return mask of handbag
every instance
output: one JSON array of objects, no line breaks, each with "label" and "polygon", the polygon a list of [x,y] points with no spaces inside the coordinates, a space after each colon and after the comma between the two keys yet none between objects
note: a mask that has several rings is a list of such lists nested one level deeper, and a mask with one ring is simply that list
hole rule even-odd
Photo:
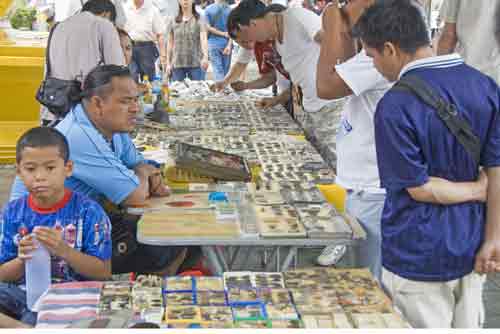
[{"label": "handbag", "polygon": [[50,47],[51,42],[54,31],[58,24],[55,24],[51,30],[49,36],[46,51],[46,74],[36,94],[36,100],[45,107],[54,115],[59,119],[63,118],[71,109],[75,105],[81,100],[81,82],[77,80],[63,80],[51,76]]}]

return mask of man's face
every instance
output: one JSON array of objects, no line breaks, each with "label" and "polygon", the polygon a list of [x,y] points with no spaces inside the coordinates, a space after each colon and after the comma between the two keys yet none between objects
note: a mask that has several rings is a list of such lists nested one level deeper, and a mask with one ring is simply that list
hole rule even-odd
[{"label": "man's face", "polygon": [[236,32],[236,37],[235,41],[242,47],[246,49],[253,50],[256,42],[261,42],[265,40],[261,38],[259,32],[257,23],[254,21],[250,21],[250,23],[248,26],[240,25],[240,30]]},{"label": "man's face", "polygon": [[374,66],[388,81],[393,82],[398,80],[399,75],[401,68],[399,59],[394,49],[386,43],[386,44],[381,51],[375,48],[372,48],[363,43],[363,46],[365,50],[367,55],[373,59]]},{"label": "man's face", "polygon": [[98,111],[98,126],[109,133],[132,132],[136,125],[136,116],[139,111],[138,95],[139,95],[136,83],[129,77],[114,77],[111,82],[112,88],[111,94],[105,98],[98,98],[98,102],[96,108]]},{"label": "man's face", "polygon": [[65,163],[59,151],[58,147],[54,146],[49,146],[45,147],[26,147],[21,153],[21,161],[16,165],[17,169],[17,174],[21,179],[28,190],[38,203],[49,203],[60,196],[64,190],[64,182],[67,177],[71,176],[73,167],[71,160]]}]

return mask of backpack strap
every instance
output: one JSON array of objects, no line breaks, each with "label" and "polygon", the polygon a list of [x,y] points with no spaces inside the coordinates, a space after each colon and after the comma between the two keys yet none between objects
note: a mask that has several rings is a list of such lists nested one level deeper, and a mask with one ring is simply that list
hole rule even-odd
[{"label": "backpack strap", "polygon": [[469,123],[462,117],[458,113],[455,105],[446,101],[434,91],[425,81],[414,75],[406,75],[398,81],[392,89],[408,92],[418,97],[426,104],[436,110],[439,117],[458,141],[472,157],[475,163],[480,164],[481,144],[479,137],[475,135]]},{"label": "backpack strap", "polygon": [[47,78],[51,76],[51,71],[50,52],[50,48],[53,35],[55,29],[59,23],[55,23],[53,27],[51,28],[48,39],[47,43],[46,52],[46,75],[45,77]]}]

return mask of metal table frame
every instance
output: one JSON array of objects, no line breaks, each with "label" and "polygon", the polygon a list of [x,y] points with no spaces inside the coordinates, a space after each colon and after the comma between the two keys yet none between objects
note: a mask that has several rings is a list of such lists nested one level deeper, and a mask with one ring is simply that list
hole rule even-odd
[{"label": "metal table frame", "polygon": [[[163,238],[149,239],[142,236],[139,229],[136,234],[138,242],[149,245],[162,246],[201,246],[205,255],[216,272],[219,275],[227,271],[231,271],[237,258],[240,254],[246,248],[244,259],[248,259],[250,249],[258,247],[272,247],[273,249],[270,258],[274,258],[276,266],[275,271],[286,271],[296,259],[300,249],[314,247],[323,247],[331,245],[339,245],[354,246],[360,241],[364,239],[364,236],[358,239],[312,239],[304,238],[300,239],[294,238],[284,239],[264,238],[248,238],[242,237],[234,239],[196,238],[189,239],[169,238]],[[264,253],[263,266],[266,271],[273,271],[271,265],[273,263],[268,261],[267,253]],[[284,261],[281,260],[283,250],[285,252]],[[226,248],[226,252],[223,251],[222,247]]]}]

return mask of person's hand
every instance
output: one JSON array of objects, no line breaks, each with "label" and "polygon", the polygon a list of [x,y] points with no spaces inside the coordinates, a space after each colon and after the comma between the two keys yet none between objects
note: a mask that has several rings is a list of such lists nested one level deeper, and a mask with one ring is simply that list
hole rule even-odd
[{"label": "person's hand", "polygon": [[146,163],[142,163],[144,164],[141,164],[134,169],[135,173],[139,176],[141,176],[145,178],[149,178],[151,175],[156,174],[160,172],[159,169],[150,164]]},{"label": "person's hand", "polygon": [[172,66],[168,63],[164,66],[164,74],[166,78],[169,78],[171,74],[172,70]]},{"label": "person's hand", "polygon": [[486,172],[482,169],[479,174],[478,180],[476,182],[480,190],[480,196],[479,200],[482,202],[486,202],[487,200],[488,186],[488,178]]},{"label": "person's hand", "polygon": [[62,232],[59,230],[41,226],[34,229],[34,234],[37,240],[48,250],[50,254],[64,259],[68,251],[69,247],[63,239],[62,236]]},{"label": "person's hand", "polygon": [[32,253],[37,247],[35,243],[33,237],[31,234],[23,237],[20,241],[18,247],[18,258],[22,260],[23,262],[26,260],[30,259],[32,256],[31,252]]},{"label": "person's hand", "polygon": [[231,54],[232,48],[231,44],[228,44],[223,51],[223,55],[229,56]]},{"label": "person's hand", "polygon": [[236,81],[232,83],[231,82],[231,87],[234,91],[238,92],[243,91],[247,89],[247,86],[245,82],[241,81]]},{"label": "person's hand", "polygon": [[223,90],[226,86],[225,82],[221,81],[215,83],[210,85],[209,87],[212,92],[218,92]]},{"label": "person's hand", "polygon": [[476,256],[475,263],[475,268],[474,268],[477,273],[484,274],[492,273],[496,272],[500,272],[500,240],[486,240],[481,247],[479,252]]},{"label": "person's hand", "polygon": [[256,103],[256,106],[261,109],[266,109],[274,107],[277,104],[274,98],[264,98],[260,100],[259,99]]},{"label": "person's hand", "polygon": [[209,66],[209,63],[208,58],[203,58],[201,62],[201,66],[202,70],[206,72]]},{"label": "person's hand", "polygon": [[168,186],[165,185],[162,177],[161,173],[157,173],[159,174],[154,174],[149,177],[149,182],[150,196],[155,197],[164,197],[169,196],[171,192]]}]

